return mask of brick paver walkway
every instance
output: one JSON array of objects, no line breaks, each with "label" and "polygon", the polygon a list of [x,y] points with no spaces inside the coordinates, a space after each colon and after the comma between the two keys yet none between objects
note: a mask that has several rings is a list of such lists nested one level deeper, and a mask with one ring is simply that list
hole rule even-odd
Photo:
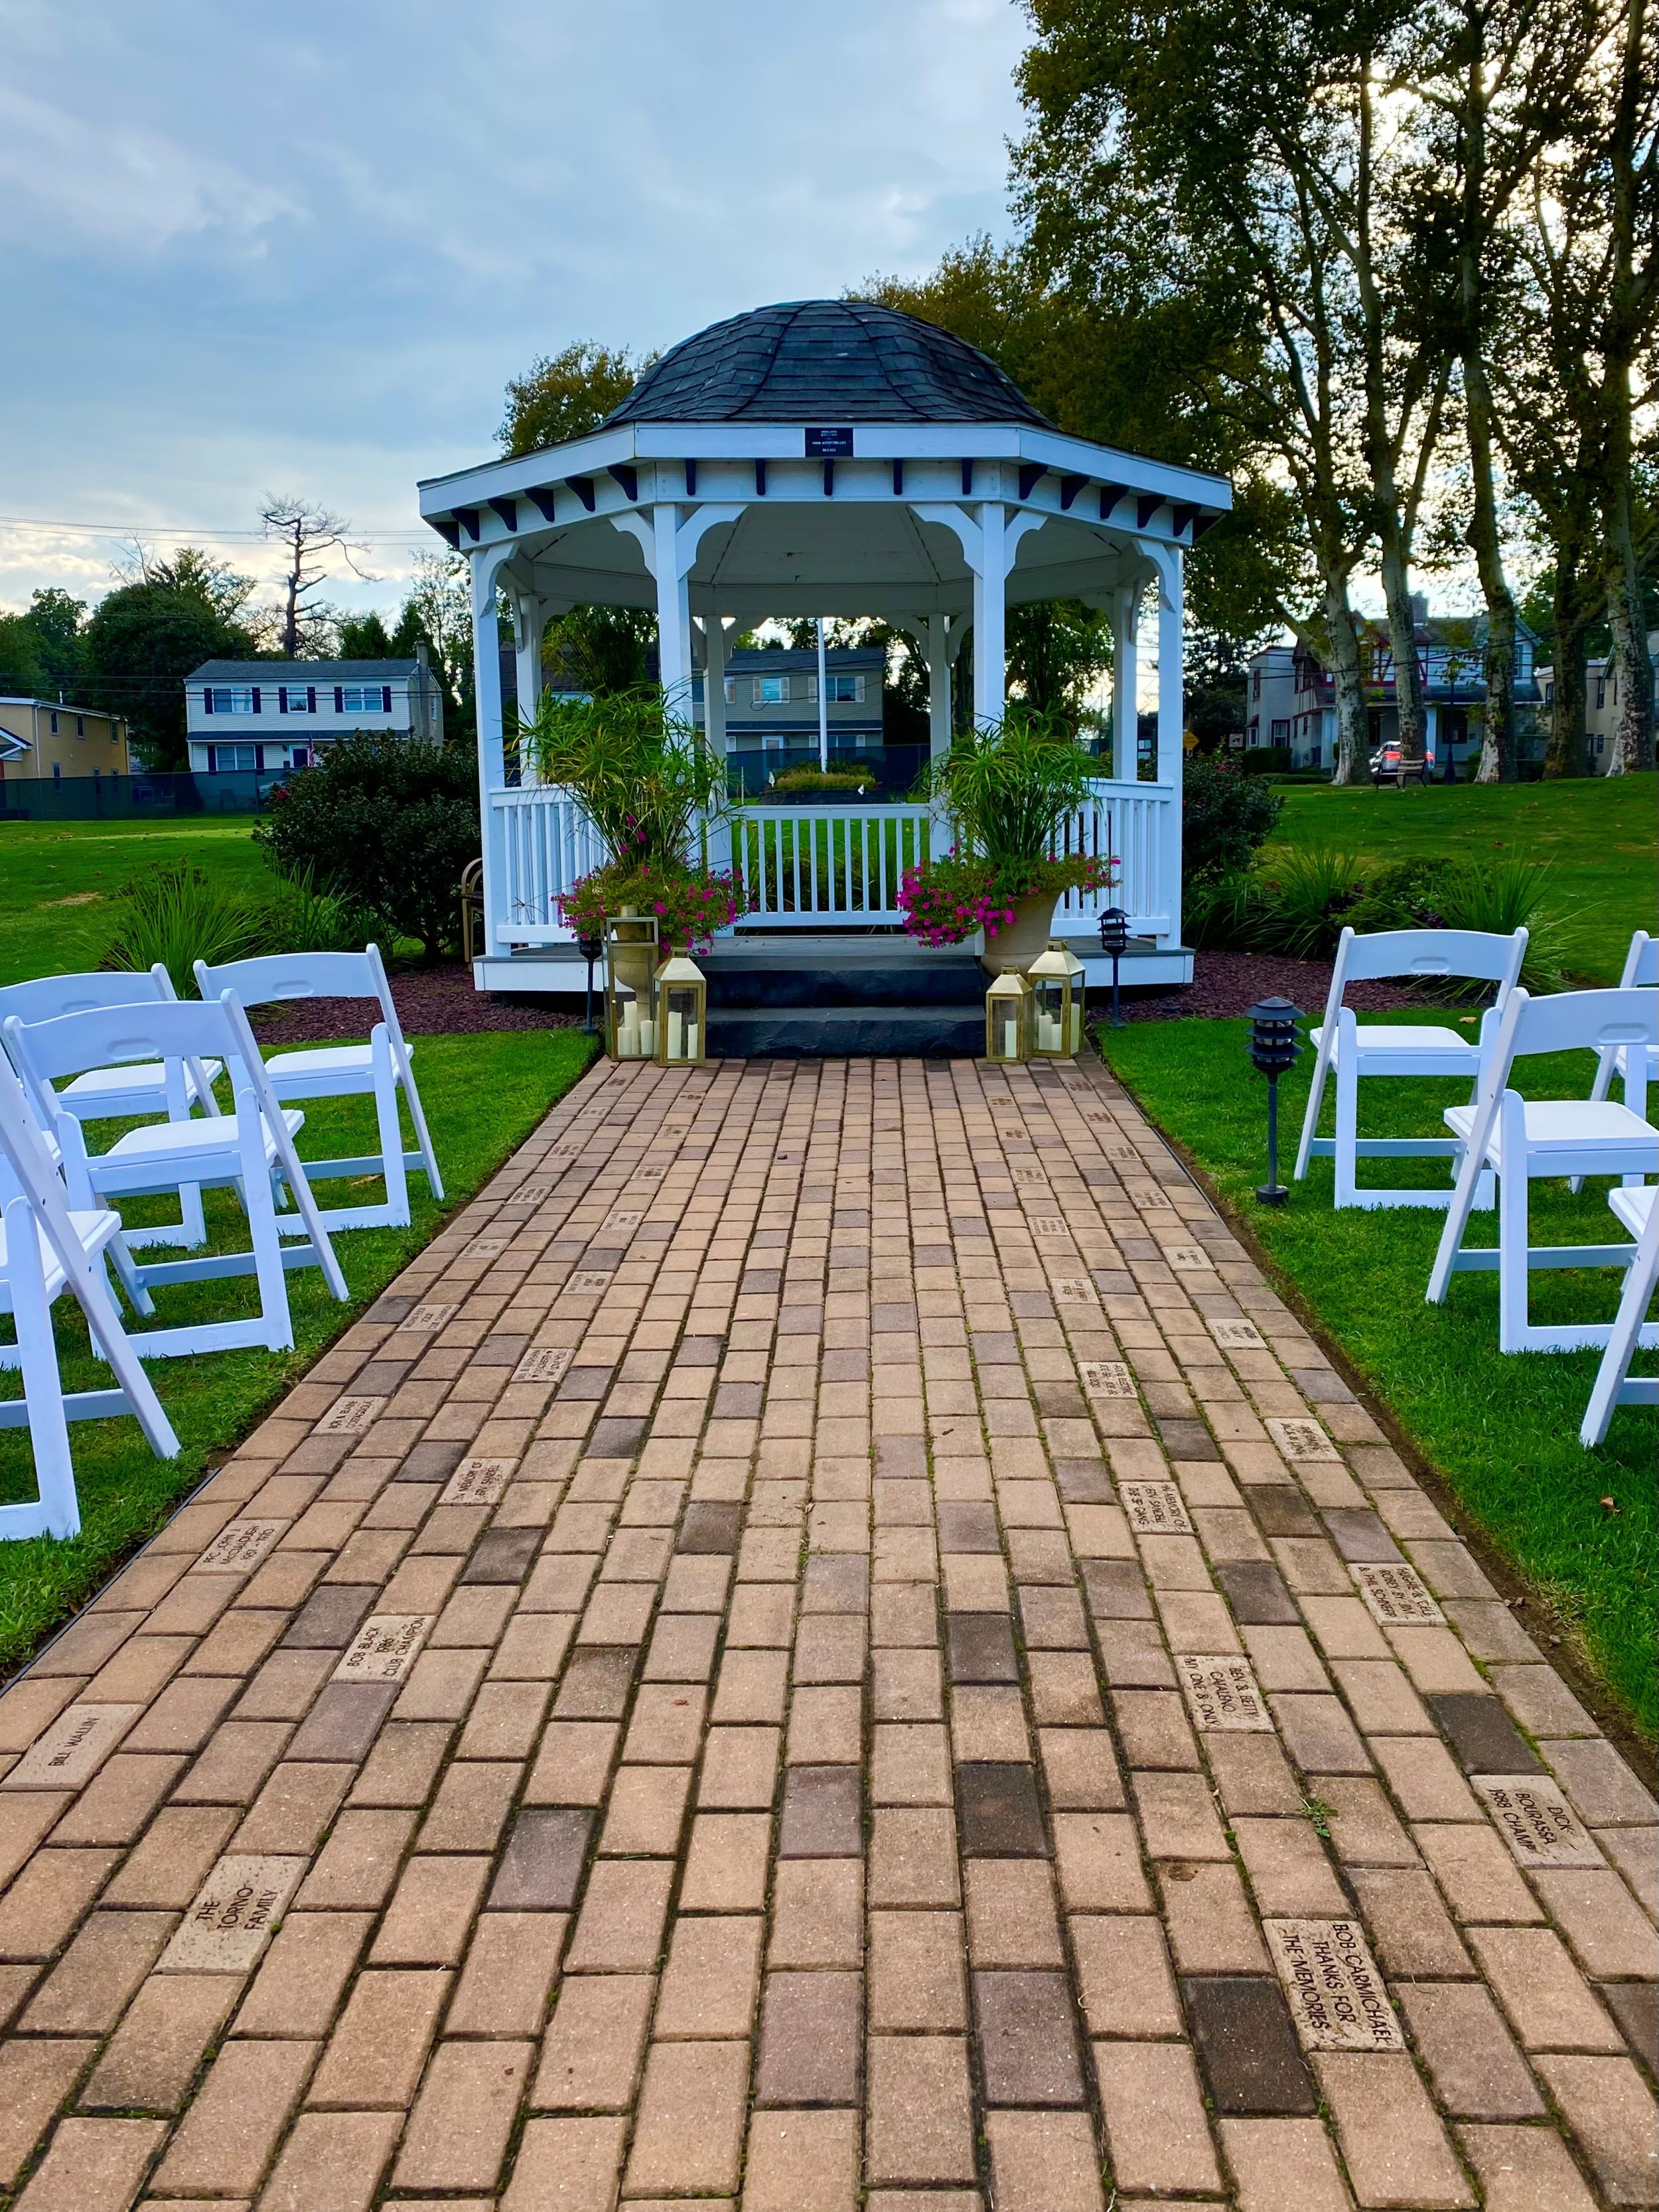
[{"label": "brick paver walkway", "polygon": [[271,2212],[537,2212],[738,2203],[756,2212],[1068,2212],[1224,2203],[1256,2212],[1475,2206],[1532,2212],[1653,2203],[1654,1806],[1388,1445],[1145,1122],[1102,1071],[750,1062],[684,1076],[614,1069],[590,1079],[94,1607],[0,1700],[0,2177],[22,2212],[110,2212],[202,2199]]}]

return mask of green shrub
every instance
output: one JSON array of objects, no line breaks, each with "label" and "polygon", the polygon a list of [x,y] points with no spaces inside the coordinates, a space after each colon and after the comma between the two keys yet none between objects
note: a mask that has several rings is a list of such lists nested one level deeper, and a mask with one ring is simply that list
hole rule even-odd
[{"label": "green shrub", "polygon": [[817,793],[862,792],[873,787],[878,780],[874,769],[867,764],[837,765],[827,770],[813,763],[789,769],[775,778],[773,787],[780,793],[810,794]]},{"label": "green shrub", "polygon": [[361,733],[331,744],[316,765],[299,772],[271,794],[270,811],[252,832],[278,873],[293,883],[307,881],[345,902],[349,910],[366,910],[384,925],[384,939],[407,938],[418,941],[428,961],[459,946],[458,888],[464,868],[480,854],[476,771],[471,754],[463,749]]},{"label": "green shrub", "polygon": [[[1449,857],[1426,857],[1398,861],[1373,874],[1345,918],[1359,933],[1439,927],[1506,935],[1524,926],[1530,934],[1520,978],[1528,991],[1548,992],[1563,988],[1565,946],[1559,916],[1547,902],[1554,864],[1515,857],[1491,863],[1474,863]],[[1470,985],[1467,994],[1485,994],[1486,986]]]},{"label": "green shrub", "polygon": [[1261,878],[1250,872],[1203,876],[1185,888],[1182,902],[1182,934],[1187,943],[1198,950],[1243,951],[1257,951],[1268,893]]},{"label": "green shrub", "polygon": [[1260,745],[1245,748],[1233,757],[1245,775],[1262,775],[1291,774],[1293,770],[1293,750],[1290,746]]},{"label": "green shrub", "polygon": [[1182,797],[1182,879],[1188,884],[1201,878],[1247,872],[1279,819],[1284,801],[1258,778],[1246,775],[1226,762],[1194,754],[1185,757]]},{"label": "green shrub", "polygon": [[1292,848],[1276,862],[1267,879],[1260,933],[1261,948],[1299,959],[1325,958],[1334,952],[1341,928],[1349,920],[1362,884],[1362,862],[1353,855],[1326,848]]}]

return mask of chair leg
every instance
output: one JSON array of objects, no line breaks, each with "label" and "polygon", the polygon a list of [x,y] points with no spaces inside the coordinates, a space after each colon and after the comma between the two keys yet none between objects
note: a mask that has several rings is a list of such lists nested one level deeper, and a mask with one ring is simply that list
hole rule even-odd
[{"label": "chair leg", "polygon": [[[1648,1067],[1646,1049],[1641,1043],[1632,1043],[1626,1048],[1626,1066],[1622,1085],[1624,1104],[1645,1121],[1648,1109]],[[1625,1187],[1641,1187],[1646,1177],[1639,1174],[1626,1174],[1621,1180]]]},{"label": "chair leg", "polygon": [[1311,1147],[1316,1135],[1328,1064],[1324,1047],[1327,1040],[1322,1039],[1305,1110],[1292,1178],[1297,1182],[1305,1178],[1311,1153]]},{"label": "chair leg", "polygon": [[1516,1093],[1506,1091],[1500,1106],[1503,1168],[1499,1181],[1499,1350],[1506,1354],[1525,1350],[1528,1311],[1528,1214],[1529,1185],[1525,1144],[1524,1103]]},{"label": "chair leg", "polygon": [[1479,1188],[1488,1173],[1466,1146],[1461,1155],[1456,1179],[1425,1292],[1425,1302],[1437,1305],[1444,1304]]},{"label": "chair leg", "polygon": [[1336,1208],[1352,1207],[1359,1204],[1357,1167],[1358,1076],[1357,1054],[1350,1052],[1338,1056],[1335,1086],[1334,1182],[1334,1204]]},{"label": "chair leg", "polygon": [[1632,1358],[1637,1348],[1646,1311],[1659,1277],[1659,1239],[1650,1234],[1643,1238],[1625,1280],[1618,1311],[1596,1376],[1580,1431],[1581,1444],[1588,1449],[1600,1446],[1605,1439],[1613,1411],[1620,1401]]},{"label": "chair leg", "polygon": [[398,1066],[398,1081],[407,1103],[418,1149],[421,1153],[431,1194],[437,1201],[443,1202],[445,1192],[435,1155],[435,1149],[430,1136],[411,1067],[405,1056]]},{"label": "chair leg", "polygon": [[8,1263],[26,1407],[39,1496],[46,1516],[46,1532],[55,1538],[70,1539],[79,1533],[80,1522],[60,1376],[33,1211],[27,1200],[20,1197],[5,1206]]},{"label": "chair leg", "polygon": [[263,1162],[264,1127],[258,1104],[250,1095],[237,1099],[245,1171],[242,1179],[266,1346],[273,1351],[292,1349],[294,1339],[282,1249],[271,1189],[271,1178]]},{"label": "chair leg", "polygon": [[409,1190],[399,1117],[398,1087],[389,1044],[384,1028],[377,1025],[372,1041],[374,1097],[390,1226],[407,1226],[410,1219]]},{"label": "chair leg", "polygon": [[198,1249],[208,1243],[202,1194],[199,1185],[180,1186],[179,1194],[181,1208],[181,1243],[188,1249]]}]

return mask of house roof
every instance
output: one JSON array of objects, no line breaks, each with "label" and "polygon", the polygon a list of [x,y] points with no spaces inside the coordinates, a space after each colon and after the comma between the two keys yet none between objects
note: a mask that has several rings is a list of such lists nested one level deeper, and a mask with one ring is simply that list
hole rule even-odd
[{"label": "house roof", "polygon": [[118,722],[125,719],[118,712],[112,714],[109,708],[78,705],[61,699],[46,699],[31,695],[0,695],[0,707],[21,706],[62,714],[94,714]]},{"label": "house roof", "polygon": [[415,659],[335,660],[258,661],[211,660],[198,666],[185,678],[185,684],[248,682],[278,683],[287,680],[331,683],[394,680],[413,676],[422,665]]},{"label": "house roof", "polygon": [[732,422],[841,424],[913,422],[1009,422],[1053,428],[999,366],[959,337],[917,318],[870,302],[820,300],[772,304],[715,324],[672,348],[641,380],[602,428],[632,422]]}]

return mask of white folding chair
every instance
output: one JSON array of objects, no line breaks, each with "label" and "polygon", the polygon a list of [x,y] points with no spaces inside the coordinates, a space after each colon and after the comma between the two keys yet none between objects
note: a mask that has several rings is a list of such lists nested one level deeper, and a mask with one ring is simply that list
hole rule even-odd
[{"label": "white folding chair", "polygon": [[[120,1229],[117,1214],[100,1207],[71,1209],[13,1069],[0,1058],[0,1310],[14,1316],[17,1344],[0,1349],[0,1367],[21,1370],[23,1400],[0,1401],[0,1428],[27,1426],[34,1461],[37,1498],[0,1507],[0,1540],[17,1540],[42,1534],[73,1538],[81,1524],[66,1425],[71,1420],[133,1413],[158,1457],[177,1457],[179,1443],[118,1322],[98,1262]],[[66,1288],[73,1293],[85,1315],[92,1340],[115,1376],[114,1389],[64,1394],[52,1327],[52,1306]]]},{"label": "white folding chair", "polygon": [[[1444,1121],[1466,1148],[1426,1291],[1428,1303],[1443,1304],[1454,1272],[1496,1269],[1499,1278],[1499,1343],[1502,1352],[1577,1350],[1609,1342],[1608,1324],[1532,1326],[1528,1318],[1529,1271],[1551,1267],[1629,1267],[1635,1255],[1632,1245],[1531,1247],[1528,1241],[1528,1190],[1531,1179],[1652,1174],[1659,1170],[1659,1133],[1623,1103],[1583,1099],[1526,1100],[1507,1085],[1516,1058],[1585,1048],[1599,1051],[1659,1041],[1659,996],[1637,988],[1568,993],[1536,1000],[1518,988],[1511,993],[1483,1067],[1474,1103],[1446,1109]],[[1498,1179],[1498,1247],[1464,1249],[1462,1243],[1479,1175],[1487,1169]]]},{"label": "white folding chair", "polygon": [[[1624,1102],[1634,1112],[1645,1117],[1649,1087],[1659,1080],[1659,1049],[1650,1047],[1643,1053],[1621,1045],[1601,1053],[1590,1097],[1597,1100],[1607,1098],[1615,1073],[1620,1080]],[[1620,988],[1659,987],[1659,939],[1639,929],[1632,934],[1620,982]]]},{"label": "white folding chair", "polygon": [[[363,953],[317,952],[259,957],[213,967],[198,959],[194,970],[204,1000],[231,989],[245,1006],[276,1000],[321,997],[377,999],[382,1013],[366,1045],[339,1045],[276,1052],[265,1062],[273,1093],[283,1104],[372,1094],[375,1103],[381,1149],[376,1154],[302,1163],[312,1182],[378,1174],[386,1179],[386,1198],[383,1204],[325,1209],[322,1218],[332,1230],[407,1225],[410,1218],[407,1176],[410,1169],[423,1170],[434,1199],[442,1200],[444,1190],[410,1064],[411,1048],[403,1036],[379,950],[371,944]],[[407,1103],[418,1149],[404,1152],[398,1114],[399,1090]]]},{"label": "white folding chair", "polygon": [[[198,1104],[210,1117],[222,1113],[211,1085],[222,1072],[219,1062],[179,1061],[88,1069],[56,1094],[61,1108],[81,1121],[156,1117],[184,1121]],[[53,975],[0,988],[0,1024],[12,1016],[30,1024],[98,1007],[176,1002],[176,993],[166,965],[158,962],[147,971],[101,971]],[[206,1240],[200,1191],[186,1186],[181,1193],[181,1222],[141,1230],[127,1237],[128,1244],[200,1247]]]},{"label": "white folding chair", "polygon": [[[1445,1207],[1450,1189],[1362,1188],[1356,1178],[1358,1158],[1457,1158],[1458,1144],[1442,1138],[1359,1139],[1357,1128],[1359,1080],[1366,1076],[1478,1078],[1483,1046],[1518,978],[1528,937],[1523,927],[1509,936],[1440,929],[1389,932],[1363,937],[1345,927],[1339,940],[1322,1024],[1310,1033],[1317,1053],[1293,1176],[1301,1180],[1312,1157],[1333,1158],[1336,1208]],[[1402,976],[1483,980],[1497,984],[1497,999],[1473,1036],[1441,1025],[1359,1024],[1355,1012],[1342,1004],[1346,987],[1353,981]],[[1316,1136],[1327,1076],[1335,1074],[1334,1137]],[[1492,1203],[1489,1180],[1476,1198],[1483,1208]]]},{"label": "white folding chair", "polygon": [[[171,1357],[254,1346],[285,1350],[294,1344],[284,1269],[319,1265],[333,1296],[345,1303],[350,1297],[292,1141],[304,1115],[277,1105],[246,1017],[233,993],[215,1001],[84,1011],[33,1026],[9,1017],[3,1025],[9,1054],[19,1068],[37,1111],[56,1132],[71,1200],[77,1206],[171,1192],[185,1184],[237,1188],[249,1221],[252,1250],[143,1265],[135,1271],[141,1289],[253,1274],[261,1295],[257,1317],[146,1331],[130,1339],[141,1357]],[[103,1153],[88,1153],[79,1123],[57,1104],[54,1079],[143,1053],[166,1060],[212,1054],[222,1060],[232,1080],[236,1110],[231,1115],[148,1124],[125,1134]],[[298,1210],[286,1231],[274,1211],[273,1180],[286,1180]],[[304,1233],[307,1242],[283,1248],[283,1234]]]},{"label": "white folding chair", "polygon": [[1620,1302],[1581,1427],[1580,1440],[1586,1449],[1596,1448],[1604,1441],[1614,1407],[1620,1404],[1659,1405],[1659,1376],[1631,1377],[1628,1370],[1635,1351],[1659,1349],[1659,1328],[1644,1318],[1659,1280],[1659,1193],[1651,1186],[1615,1188],[1608,1193],[1609,1206],[1636,1237],[1636,1255],[1626,1275]]}]

